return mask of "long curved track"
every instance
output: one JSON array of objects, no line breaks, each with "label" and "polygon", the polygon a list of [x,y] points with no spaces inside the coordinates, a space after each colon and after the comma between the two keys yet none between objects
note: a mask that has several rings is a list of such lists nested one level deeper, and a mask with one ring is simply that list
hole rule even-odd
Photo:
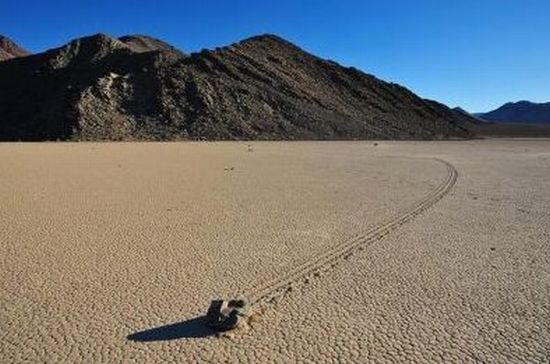
[{"label": "long curved track", "polygon": [[357,250],[361,250],[417,216],[435,204],[451,190],[457,181],[458,173],[454,166],[445,160],[434,158],[423,158],[436,161],[446,166],[447,174],[444,180],[429,194],[399,214],[390,218],[383,223],[342,242],[298,266],[290,272],[267,283],[254,288],[246,295],[254,307],[263,303],[276,303],[276,298],[290,291],[292,287],[301,283],[306,283],[309,277],[317,275],[333,267],[340,261],[347,258]]}]

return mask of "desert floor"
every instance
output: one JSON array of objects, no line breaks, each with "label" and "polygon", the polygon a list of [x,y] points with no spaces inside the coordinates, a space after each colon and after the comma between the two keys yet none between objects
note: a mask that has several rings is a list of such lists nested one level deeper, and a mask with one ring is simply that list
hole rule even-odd
[{"label": "desert floor", "polygon": [[[0,362],[394,362],[550,362],[550,140],[481,140],[477,141],[406,142],[343,142],[85,143],[0,144]],[[212,298],[250,297],[258,314],[251,328],[220,338],[204,327],[201,318]]]}]

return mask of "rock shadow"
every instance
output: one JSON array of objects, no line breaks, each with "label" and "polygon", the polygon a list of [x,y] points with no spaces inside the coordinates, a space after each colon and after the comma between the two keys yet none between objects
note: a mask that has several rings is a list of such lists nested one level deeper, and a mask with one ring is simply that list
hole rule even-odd
[{"label": "rock shadow", "polygon": [[217,332],[206,325],[206,316],[201,316],[184,321],[172,324],[157,327],[134,333],[127,336],[127,340],[138,342],[145,342],[164,341],[175,340],[185,338],[203,338],[215,335]]}]

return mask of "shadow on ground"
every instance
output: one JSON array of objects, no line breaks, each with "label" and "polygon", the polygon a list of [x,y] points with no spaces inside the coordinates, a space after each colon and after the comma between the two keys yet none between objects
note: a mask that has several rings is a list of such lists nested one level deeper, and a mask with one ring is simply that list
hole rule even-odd
[{"label": "shadow on ground", "polygon": [[174,340],[184,338],[201,338],[215,335],[216,331],[210,328],[206,324],[206,316],[202,316],[173,324],[166,325],[134,333],[127,336],[127,339],[136,342],[149,342]]}]

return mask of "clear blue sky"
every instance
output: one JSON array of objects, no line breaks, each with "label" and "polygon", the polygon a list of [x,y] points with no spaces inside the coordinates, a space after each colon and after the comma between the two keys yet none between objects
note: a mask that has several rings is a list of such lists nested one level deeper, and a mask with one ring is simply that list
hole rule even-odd
[{"label": "clear blue sky", "polygon": [[470,111],[487,111],[505,102],[526,99],[537,102],[550,101],[550,0],[366,0],[362,1],[310,0],[273,0],[134,1],[75,0],[69,1],[46,1],[2,0],[0,16],[0,33],[9,36],[34,53],[60,45],[73,38],[102,31],[115,36],[134,33],[147,34],[163,39],[187,52],[224,45],[260,33],[275,33],[322,57],[332,59],[345,65],[357,67],[380,78],[402,84],[422,96],[438,100],[452,106],[460,105]]}]

